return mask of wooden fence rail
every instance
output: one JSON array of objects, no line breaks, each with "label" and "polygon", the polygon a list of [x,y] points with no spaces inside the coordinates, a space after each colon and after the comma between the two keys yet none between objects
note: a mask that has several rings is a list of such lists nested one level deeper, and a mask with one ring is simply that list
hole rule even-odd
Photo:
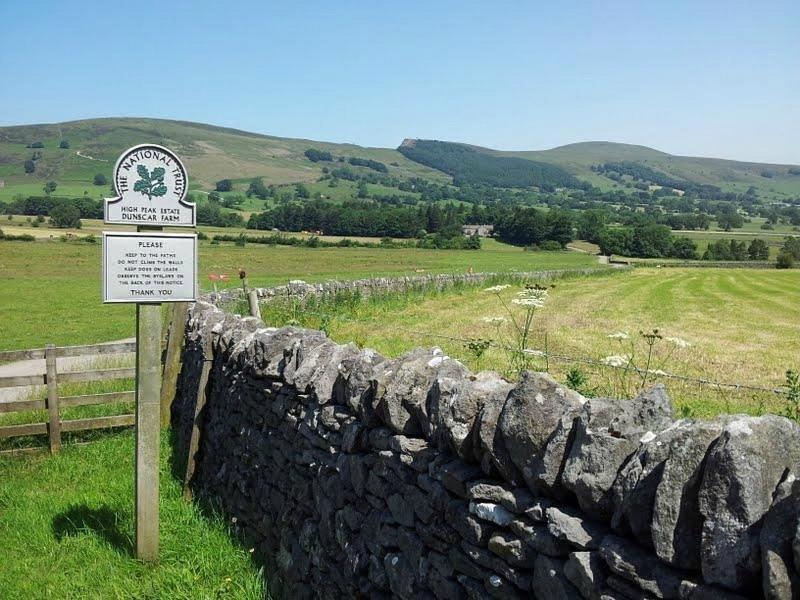
[{"label": "wooden fence rail", "polygon": [[58,391],[58,383],[101,381],[135,378],[135,368],[96,369],[58,373],[57,358],[83,356],[90,358],[102,355],[136,352],[136,342],[115,343],[61,347],[51,345],[38,349],[0,352],[0,362],[26,360],[45,360],[45,366],[42,373],[24,376],[0,377],[0,388],[16,387],[47,386],[47,396],[43,399],[18,399],[0,402],[0,414],[34,410],[48,410],[48,422],[0,426],[0,438],[48,434],[50,452],[55,453],[61,449],[61,433],[134,425],[135,417],[134,413],[110,416],[67,420],[61,420],[60,409],[71,407],[135,401],[135,391],[114,392],[60,397]]}]

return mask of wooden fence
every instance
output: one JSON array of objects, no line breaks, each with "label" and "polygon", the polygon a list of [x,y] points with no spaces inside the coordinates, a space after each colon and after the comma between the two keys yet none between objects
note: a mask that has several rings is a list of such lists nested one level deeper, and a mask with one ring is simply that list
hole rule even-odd
[{"label": "wooden fence", "polygon": [[83,357],[92,358],[97,356],[136,352],[136,342],[123,342],[78,346],[57,347],[53,345],[38,349],[0,352],[0,362],[45,359],[44,371],[34,375],[0,377],[0,388],[16,387],[47,386],[47,394],[45,399],[23,399],[0,402],[0,413],[7,413],[34,410],[48,410],[48,422],[0,426],[0,438],[47,434],[49,439],[49,448],[52,453],[58,452],[61,446],[61,433],[134,425],[135,414],[127,414],[69,420],[62,420],[60,413],[61,408],[135,401],[135,391],[103,393],[60,397],[58,391],[58,383],[99,381],[131,378],[135,378],[135,368],[121,368],[99,369],[58,373],[57,359],[68,357]]}]

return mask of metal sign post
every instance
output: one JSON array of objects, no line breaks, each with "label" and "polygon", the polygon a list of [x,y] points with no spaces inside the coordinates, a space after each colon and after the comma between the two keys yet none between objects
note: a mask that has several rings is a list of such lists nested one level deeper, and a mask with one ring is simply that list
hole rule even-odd
[{"label": "metal sign post", "polygon": [[137,232],[103,232],[103,303],[136,303],[136,356],[135,485],[136,557],[142,560],[153,561],[158,558],[159,528],[159,469],[161,370],[161,303],[195,301],[197,293],[197,235],[162,233],[162,226],[194,227],[196,223],[195,205],[185,201],[188,182],[185,168],[174,153],[161,146],[146,144],[130,148],[121,155],[114,168],[114,185],[118,196],[105,200],[104,223],[137,225]]}]

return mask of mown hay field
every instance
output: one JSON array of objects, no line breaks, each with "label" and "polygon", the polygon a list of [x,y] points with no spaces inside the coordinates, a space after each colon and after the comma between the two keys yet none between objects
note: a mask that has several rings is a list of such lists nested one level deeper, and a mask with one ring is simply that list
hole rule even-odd
[{"label": "mown hay field", "polygon": [[[571,368],[578,368],[583,376],[582,389],[586,394],[619,396],[634,393],[643,380],[634,373],[593,363],[614,356],[632,356],[634,365],[644,368],[647,361],[647,342],[641,334],[658,329],[649,369],[694,378],[772,388],[783,386],[787,369],[800,369],[800,271],[740,269],[646,268],[554,281],[544,307],[535,311],[532,335],[527,347],[535,351],[549,350],[550,360],[528,354],[530,367],[539,370],[547,369],[563,382]],[[498,346],[515,347],[515,334],[508,308],[520,322],[525,308],[510,303],[521,289],[519,285],[504,289],[498,294],[470,287],[439,294],[409,294],[353,303],[324,304],[303,310],[279,306],[261,308],[270,325],[293,318],[310,327],[325,327],[333,338],[341,343],[353,341],[394,357],[416,346],[438,346],[474,369],[490,369],[514,376],[510,350]],[[723,412],[783,412],[786,400],[773,393],[700,384],[672,379],[659,375],[648,376],[644,383],[665,382],[681,415],[707,416]],[[503,324],[490,323],[492,316],[507,319]],[[628,336],[625,340],[608,337],[619,332]],[[587,362],[560,360],[563,355]],[[482,341],[492,344],[481,351]]]}]

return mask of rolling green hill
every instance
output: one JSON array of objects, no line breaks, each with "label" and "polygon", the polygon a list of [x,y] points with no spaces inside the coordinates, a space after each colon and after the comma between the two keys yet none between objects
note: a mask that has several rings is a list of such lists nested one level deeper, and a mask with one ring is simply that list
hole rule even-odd
[{"label": "rolling green hill", "polygon": [[[399,149],[377,148],[270,136],[192,122],[141,118],[106,118],[51,124],[0,127],[0,200],[10,200],[15,194],[39,195],[45,182],[57,181],[59,195],[103,197],[108,194],[108,185],[92,186],[94,175],[101,172],[110,181],[114,161],[125,148],[148,141],[172,147],[184,160],[190,172],[190,188],[210,191],[218,179],[232,179],[242,191],[251,177],[262,176],[267,184],[276,184],[317,181],[324,167],[345,166],[338,159],[357,158],[383,162],[389,174],[401,178],[419,177],[442,183],[453,181],[468,183],[486,181],[499,186],[574,186],[577,179],[607,190],[631,184],[629,175],[617,182],[591,168],[606,163],[631,163],[662,174],[668,179],[715,186],[725,191],[744,193],[752,185],[764,200],[782,200],[800,196],[800,174],[798,167],[671,155],[648,147],[606,142],[589,142],[573,144],[542,151],[503,151],[462,144],[424,140],[406,140]],[[311,162],[304,154],[309,147],[332,153],[334,161]],[[33,173],[25,173],[24,163],[40,152]],[[59,148],[61,141],[69,142],[69,148]],[[28,147],[40,141],[44,148]]]},{"label": "rolling green hill", "polygon": [[[320,177],[324,166],[342,166],[337,162],[311,162],[303,154],[310,147],[328,151],[335,157],[354,157],[379,161],[387,165],[390,174],[405,178],[414,176],[444,182],[451,178],[442,173],[409,160],[396,150],[275,137],[197,123],[143,118],[106,118],[53,124],[0,127],[0,177],[6,185],[0,189],[0,199],[11,198],[15,193],[40,194],[44,183],[52,179],[58,183],[58,194],[82,195],[86,189],[92,197],[107,195],[108,186],[92,186],[93,175],[103,172],[110,182],[114,162],[124,149],[134,145],[149,142],[168,146],[179,154],[189,170],[191,188],[210,190],[219,179],[245,180],[262,175],[266,183],[275,184],[314,181]],[[25,174],[24,163],[37,151],[42,153],[33,174]],[[44,149],[26,147],[34,142],[43,142]],[[62,139],[69,142],[69,149],[58,148]]]},{"label": "rolling green hill", "polygon": [[[788,170],[799,167],[786,164],[773,164],[746,162],[722,159],[680,156],[673,155],[643,146],[606,142],[582,142],[542,151],[523,151],[519,152],[487,151],[497,155],[517,157],[551,163],[560,166],[575,176],[604,189],[612,189],[615,182],[592,171],[590,166],[611,162],[633,162],[663,173],[674,179],[685,180],[698,185],[713,185],[725,191],[745,193],[750,186],[755,187],[763,198],[783,199],[800,195],[800,174],[790,174]],[[769,173],[773,177],[765,177],[761,173]]]},{"label": "rolling green hill", "polygon": [[[504,151],[451,142],[408,139],[398,149],[408,157],[441,169],[458,179],[465,174],[487,169],[492,171],[487,180],[516,180],[520,165],[510,159],[525,159],[537,165],[551,168],[549,176],[539,177],[542,182],[566,185],[565,175],[587,182],[604,190],[610,190],[631,182],[631,177],[624,177],[620,183],[595,171],[591,167],[610,163],[624,164],[643,167],[642,171],[650,170],[663,175],[663,179],[685,182],[696,186],[714,186],[725,192],[745,193],[752,185],[763,199],[780,201],[800,196],[800,167],[786,164],[770,164],[697,157],[677,156],[643,146],[600,141],[576,143],[541,151]],[[452,158],[457,156],[469,158],[454,166]],[[497,162],[504,158],[508,162]],[[435,148],[435,155],[430,151]]]}]

